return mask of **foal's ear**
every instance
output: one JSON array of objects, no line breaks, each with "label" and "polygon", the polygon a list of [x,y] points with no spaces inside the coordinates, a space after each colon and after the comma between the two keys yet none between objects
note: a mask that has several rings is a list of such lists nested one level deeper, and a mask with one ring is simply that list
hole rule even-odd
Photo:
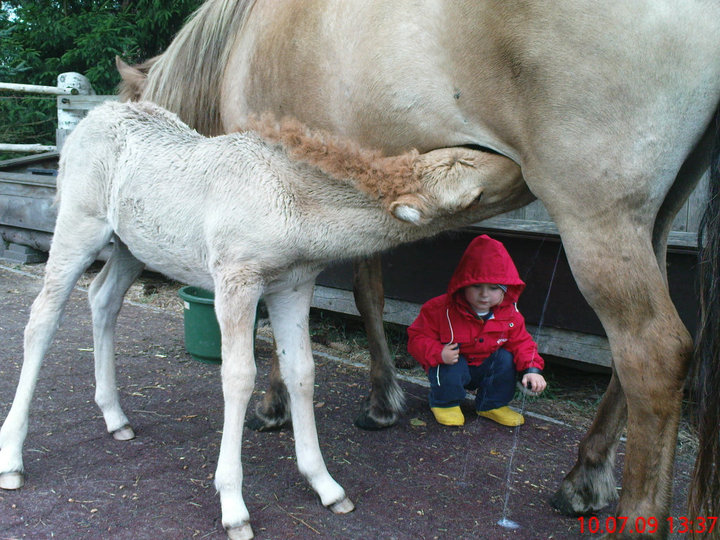
[{"label": "foal's ear", "polygon": [[399,220],[418,226],[425,224],[430,220],[426,216],[426,204],[422,197],[417,194],[404,194],[390,204],[389,209],[392,215]]}]

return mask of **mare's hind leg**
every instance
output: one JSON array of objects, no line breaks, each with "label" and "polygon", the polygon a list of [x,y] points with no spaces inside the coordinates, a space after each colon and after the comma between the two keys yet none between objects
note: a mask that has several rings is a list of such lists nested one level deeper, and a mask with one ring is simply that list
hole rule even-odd
[{"label": "mare's hind leg", "polygon": [[404,394],[397,381],[394,362],[389,349],[384,331],[383,320],[384,294],[382,278],[381,257],[377,256],[356,260],[354,264],[354,285],[353,289],[356,305],[362,317],[367,335],[371,358],[370,376],[371,382],[371,391],[355,421],[355,425],[363,429],[374,430],[390,427],[396,423],[403,409],[405,401]]},{"label": "mare's hind leg", "polygon": [[23,474],[22,448],[27,432],[30,405],[43,359],[60,321],[64,307],[80,275],[96,258],[100,251],[109,240],[112,232],[106,223],[95,218],[80,215],[72,216],[61,207],[47,265],[42,289],[33,303],[24,335],[24,360],[14,400],[0,433],[0,488],[16,489],[24,485]]},{"label": "mare's hind leg", "polygon": [[126,292],[142,271],[144,265],[133,256],[122,242],[116,238],[114,243],[113,252],[100,273],[92,282],[89,292],[89,299],[92,311],[96,386],[95,400],[103,414],[107,429],[118,440],[128,440],[134,438],[134,433],[120,405],[116,381],[114,341],[116,321]]},{"label": "mare's hind leg", "polygon": [[551,499],[551,504],[558,510],[567,515],[585,514],[603,508],[618,498],[614,472],[616,453],[620,435],[626,424],[627,418],[627,408],[624,394],[618,380],[617,373],[613,370],[612,378],[600,404],[592,426],[581,442],[579,448],[579,455],[583,456],[563,481],[558,491]]},{"label": "mare's hind leg", "polygon": [[608,335],[614,360],[615,380],[595,422],[581,447],[576,466],[563,482],[556,502],[579,513],[589,512],[596,505],[591,501],[604,499],[597,491],[612,483],[611,479],[598,479],[598,471],[609,475],[623,415],[622,406],[610,403],[622,395],[616,385],[622,388],[627,408],[627,439],[622,491],[616,513],[634,524],[637,518],[658,520],[658,536],[666,535],[671,492],[673,467],[684,382],[692,349],[692,342],[673,305],[652,248],[649,231],[642,231],[629,213],[606,220],[607,226],[580,221],[557,220],[573,272],[581,290],[597,313]]},{"label": "mare's hind leg", "polygon": [[277,349],[281,373],[286,383],[290,399],[290,404],[298,468],[319,496],[323,505],[329,507],[336,513],[345,513],[351,511],[354,507],[341,486],[335,482],[327,470],[319,446],[313,406],[314,382],[314,362],[310,345],[308,318],[314,283],[312,279],[305,283],[266,294],[265,298],[277,343]]}]

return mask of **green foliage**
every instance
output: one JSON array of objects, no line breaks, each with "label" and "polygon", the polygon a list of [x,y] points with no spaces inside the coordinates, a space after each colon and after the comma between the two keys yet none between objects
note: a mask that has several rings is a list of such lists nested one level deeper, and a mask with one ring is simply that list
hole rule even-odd
[{"label": "green foliage", "polygon": [[[58,74],[65,72],[77,72],[86,76],[98,94],[113,94],[119,79],[114,64],[116,54],[132,63],[147,59],[162,52],[190,14],[201,4],[201,0],[10,0],[0,2],[0,81],[28,84],[56,86]],[[0,142],[53,144],[56,119],[55,98],[51,96],[32,99],[1,91],[0,99]],[[3,155],[0,159],[17,156]]]}]

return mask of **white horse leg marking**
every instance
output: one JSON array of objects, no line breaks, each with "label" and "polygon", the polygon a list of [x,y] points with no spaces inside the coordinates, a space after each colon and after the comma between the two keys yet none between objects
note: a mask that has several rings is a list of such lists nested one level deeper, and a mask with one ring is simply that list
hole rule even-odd
[{"label": "white horse leg marking", "polygon": [[24,484],[23,473],[22,447],[27,434],[30,405],[44,356],[59,325],[63,310],[75,284],[82,273],[95,259],[98,253],[110,239],[111,230],[105,222],[73,212],[63,212],[62,207],[58,218],[42,289],[32,306],[24,337],[24,360],[13,404],[0,431],[0,489],[18,489]]},{"label": "white horse leg marking", "polygon": [[100,273],[92,282],[89,292],[89,299],[92,311],[94,343],[95,373],[96,385],[95,400],[103,414],[107,429],[118,440],[128,440],[134,438],[134,433],[120,405],[116,381],[114,341],[116,323],[125,293],[142,271],[144,265],[133,256],[122,242],[116,237],[112,254]]},{"label": "white horse leg marking", "polygon": [[215,276],[215,308],[222,335],[222,365],[221,369],[224,404],[224,423],[215,481],[215,486],[220,495],[223,525],[232,539],[253,538],[253,533],[249,521],[249,513],[242,497],[242,479],[241,448],[245,414],[254,386],[256,371],[253,348],[253,328],[257,304],[262,292],[262,283],[259,276],[245,269],[220,269]]},{"label": "white horse leg marking", "polygon": [[347,498],[343,489],[328,473],[319,447],[313,407],[314,377],[314,361],[312,355],[308,325],[308,316],[313,290],[314,278],[303,284],[265,295],[265,300],[270,317],[277,345],[277,353],[281,372],[289,394],[298,467],[300,472],[308,481],[319,496],[322,503],[336,513],[346,513],[354,509],[352,502]]}]

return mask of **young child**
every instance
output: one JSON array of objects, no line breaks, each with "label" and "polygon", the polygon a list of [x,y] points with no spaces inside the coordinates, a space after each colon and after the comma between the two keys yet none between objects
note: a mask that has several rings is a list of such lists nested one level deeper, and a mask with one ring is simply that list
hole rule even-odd
[{"label": "young child", "polygon": [[446,294],[431,299],[422,306],[419,316],[408,329],[408,350],[427,372],[431,387],[429,398],[431,410],[439,424],[454,426],[463,425],[465,420],[459,405],[466,395],[466,390],[477,390],[475,407],[478,414],[506,426],[515,426],[524,423],[524,417],[507,406],[514,394],[517,371],[522,374],[521,384],[536,394],[542,392],[547,385],[542,373],[544,362],[537,352],[537,346],[525,328],[524,318],[517,309],[516,303],[525,286],[510,256],[501,242],[482,234],[472,241],[463,255],[450,281]]}]

